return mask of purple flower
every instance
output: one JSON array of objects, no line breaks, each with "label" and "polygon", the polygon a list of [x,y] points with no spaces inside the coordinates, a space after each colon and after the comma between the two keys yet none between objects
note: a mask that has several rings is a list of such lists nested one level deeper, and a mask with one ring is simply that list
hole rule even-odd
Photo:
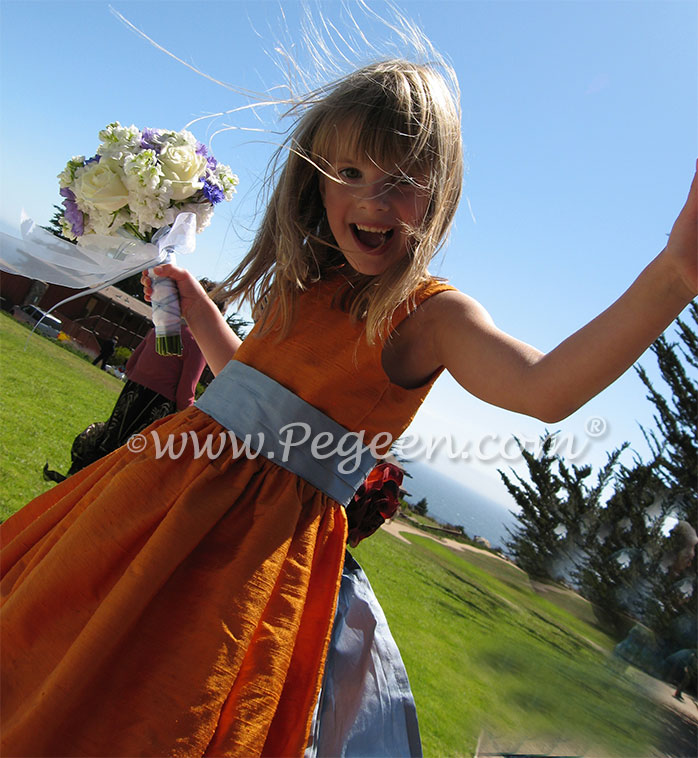
[{"label": "purple flower", "polygon": [[152,150],[156,153],[160,153],[161,147],[158,139],[161,132],[161,130],[148,128],[147,127],[142,130],[141,142],[140,145],[143,150],[148,149]]},{"label": "purple flower", "polygon": [[197,141],[196,154],[201,155],[207,156],[208,154],[207,148],[204,144]]},{"label": "purple flower", "polygon": [[209,171],[214,172],[218,164],[217,160],[212,156],[208,156],[207,159],[207,167]]},{"label": "purple flower", "polygon": [[84,166],[88,165],[92,163],[98,162],[102,159],[100,155],[96,155],[91,158],[85,161]]},{"label": "purple flower", "polygon": [[80,211],[76,202],[74,193],[69,188],[61,188],[60,195],[64,197],[63,204],[65,208],[64,216],[70,225],[73,233],[76,237],[82,236],[84,232],[84,220],[83,213]]},{"label": "purple flower", "polygon": [[223,190],[215,184],[205,181],[204,182],[202,192],[205,197],[214,205],[225,199]]}]

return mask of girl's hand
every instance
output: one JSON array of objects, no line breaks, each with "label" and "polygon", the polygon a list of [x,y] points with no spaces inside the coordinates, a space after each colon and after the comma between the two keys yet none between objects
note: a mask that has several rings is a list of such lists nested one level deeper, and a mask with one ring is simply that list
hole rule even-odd
[{"label": "girl's hand", "polygon": [[687,287],[690,298],[695,297],[698,293],[698,240],[697,236],[698,226],[698,160],[696,170],[687,200],[673,226],[664,254],[672,263],[681,282]]},{"label": "girl's hand", "polygon": [[[163,264],[152,269],[158,276],[170,278],[176,283],[179,293],[181,312],[185,320],[189,321],[200,308],[202,301],[209,304],[210,300],[204,289],[188,271],[172,264]],[[144,288],[144,297],[147,302],[151,302],[152,292],[152,282],[147,270],[141,273],[141,282]]]},{"label": "girl's hand", "polygon": [[[163,264],[153,268],[154,273],[161,277],[167,277],[176,282],[179,293],[181,312],[193,334],[212,372],[217,375],[233,357],[241,342],[226,322],[222,314],[200,284],[188,271],[171,264]],[[145,299],[150,302],[152,294],[152,283],[147,271],[143,271],[141,281],[144,287]]]}]

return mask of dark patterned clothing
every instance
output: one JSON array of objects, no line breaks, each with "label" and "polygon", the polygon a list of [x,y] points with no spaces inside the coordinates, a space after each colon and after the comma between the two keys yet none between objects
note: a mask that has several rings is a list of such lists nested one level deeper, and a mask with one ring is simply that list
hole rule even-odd
[{"label": "dark patterned clothing", "polygon": [[152,328],[133,353],[126,366],[127,381],[108,420],[91,424],[75,438],[71,450],[72,465],[66,475],[48,469],[48,463],[44,468],[44,479],[60,482],[125,444],[129,438],[154,422],[179,410],[185,409],[194,402],[195,389],[205,366],[205,360],[189,328],[182,323],[181,333],[184,353],[181,357],[158,355],[155,348],[155,332]]},{"label": "dark patterned clothing", "polygon": [[148,426],[153,422],[175,412],[176,403],[160,394],[137,383],[129,380],[125,385],[108,420],[91,425],[75,438],[71,450],[72,464],[67,475],[71,475],[126,443],[130,437]]}]

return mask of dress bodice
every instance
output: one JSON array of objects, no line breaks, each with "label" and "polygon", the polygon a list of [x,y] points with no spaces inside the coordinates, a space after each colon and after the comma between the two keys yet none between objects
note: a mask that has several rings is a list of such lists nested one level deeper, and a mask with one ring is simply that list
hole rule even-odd
[{"label": "dress bodice", "polygon": [[[338,290],[344,283],[341,278],[333,277],[312,286],[299,297],[293,323],[287,338],[280,340],[274,330],[260,336],[256,327],[238,349],[235,358],[266,374],[352,432],[365,431],[367,442],[381,432],[386,432],[395,440],[407,428],[440,372],[436,372],[425,384],[413,389],[406,389],[393,383],[385,373],[381,360],[383,343],[368,344],[363,323],[353,322],[349,315],[334,303]],[[421,286],[415,294],[414,303],[418,305],[432,295],[453,288],[446,283],[432,279]],[[407,314],[407,306],[403,304],[393,321],[395,327]]]}]

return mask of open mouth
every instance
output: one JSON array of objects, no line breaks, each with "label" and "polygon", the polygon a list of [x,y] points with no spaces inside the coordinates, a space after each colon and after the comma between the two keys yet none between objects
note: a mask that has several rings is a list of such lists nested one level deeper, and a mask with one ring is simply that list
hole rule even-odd
[{"label": "open mouth", "polygon": [[381,247],[389,241],[393,235],[394,229],[390,227],[377,227],[351,223],[350,226],[354,236],[360,244],[371,250],[376,250]]}]

